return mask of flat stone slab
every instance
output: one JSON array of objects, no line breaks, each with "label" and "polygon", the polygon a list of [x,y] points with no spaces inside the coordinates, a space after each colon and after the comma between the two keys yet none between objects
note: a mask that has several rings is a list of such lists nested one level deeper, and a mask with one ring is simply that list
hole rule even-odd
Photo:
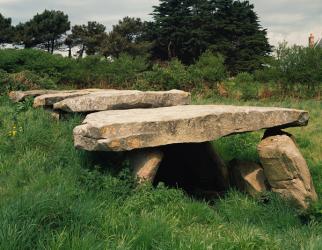
[{"label": "flat stone slab", "polygon": [[90,151],[124,151],[141,148],[153,147],[171,144],[184,143],[197,143],[216,140],[217,139],[232,134],[259,130],[266,128],[301,126],[307,125],[309,118],[308,112],[302,110],[268,107],[246,107],[219,105],[185,105],[183,106],[178,106],[149,109],[115,110],[98,112],[87,115],[82,125],[78,126],[74,129],[74,143],[76,147]]},{"label": "flat stone slab", "polygon": [[115,91],[96,92],[72,98],[69,98],[54,104],[54,109],[69,112],[84,113],[108,110],[128,109],[139,108],[149,108],[164,107],[190,104],[191,100],[190,93],[178,90],[164,91],[146,91],[146,92],[134,90],[113,90]]},{"label": "flat stone slab", "polygon": [[32,90],[28,91],[12,91],[9,93],[9,97],[12,101],[17,102],[19,102],[24,100],[27,98],[31,97],[35,97],[46,94],[53,94],[58,92],[60,91],[54,90]]},{"label": "flat stone slab", "polygon": [[86,95],[95,92],[112,91],[114,90],[94,89],[83,89],[79,90],[61,91],[59,91],[53,93],[49,93],[37,96],[34,100],[34,104],[33,105],[35,108],[40,107],[51,107],[56,103],[68,98],[71,98]]}]

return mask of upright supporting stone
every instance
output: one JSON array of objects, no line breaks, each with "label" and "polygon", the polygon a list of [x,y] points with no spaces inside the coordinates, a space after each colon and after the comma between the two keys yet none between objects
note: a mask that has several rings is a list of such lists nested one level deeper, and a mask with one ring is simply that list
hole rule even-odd
[{"label": "upright supporting stone", "polygon": [[311,201],[317,200],[317,196],[306,161],[305,160],[293,140],[287,135],[278,135],[265,138],[258,146],[258,150],[261,162],[264,169],[265,176],[267,177],[268,181],[272,188],[272,191],[278,193],[283,197],[291,201],[301,209],[307,209]]},{"label": "upright supporting stone", "polygon": [[59,112],[53,111],[51,112],[49,111],[53,119],[59,121],[61,118],[61,114]]},{"label": "upright supporting stone", "polygon": [[261,193],[267,191],[266,183],[266,179],[263,168],[258,164],[251,162],[247,162],[234,160],[230,163],[231,169],[230,167],[231,179],[231,184],[241,191],[245,192],[254,197],[258,196]]},{"label": "upright supporting stone", "polygon": [[136,179],[141,183],[147,181],[153,183],[155,177],[158,169],[163,158],[163,152],[157,149],[141,149],[143,150],[138,150],[131,152],[129,157],[130,163],[133,168],[133,174]]}]

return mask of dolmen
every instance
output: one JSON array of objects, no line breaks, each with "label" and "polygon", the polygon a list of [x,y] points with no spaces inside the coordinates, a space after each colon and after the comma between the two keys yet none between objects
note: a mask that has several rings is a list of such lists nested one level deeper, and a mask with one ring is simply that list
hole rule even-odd
[{"label": "dolmen", "polygon": [[[260,196],[268,191],[275,192],[302,210],[306,210],[317,197],[308,166],[299,149],[293,136],[283,131],[284,128],[306,126],[309,120],[308,112],[301,110],[271,107],[257,107],[218,105],[191,105],[191,97],[190,93],[178,90],[164,91],[150,91],[99,89],[84,89],[82,90],[44,90],[11,92],[9,96],[15,102],[22,101],[29,97],[34,97],[33,107],[49,109],[60,114],[78,113],[87,115],[82,124],[74,128],[73,134],[75,147],[86,151],[115,152],[122,152],[126,155],[133,170],[133,174],[140,183],[149,181],[155,184],[162,182],[170,186],[179,187],[194,194],[205,194],[215,197],[226,191],[231,186],[254,197]],[[233,160],[227,166],[215,150],[211,142],[226,136],[241,133],[256,131],[265,129],[265,133],[257,148],[260,163]]]},{"label": "dolmen", "polygon": [[[199,189],[223,191],[230,186],[234,186],[253,195],[270,190],[279,194],[289,200],[301,209],[307,209],[310,203],[317,198],[308,167],[293,138],[281,130],[289,127],[304,126],[308,124],[309,116],[308,112],[301,110],[267,107],[256,107],[216,105],[178,105],[180,106],[163,107],[148,109],[113,110],[98,112],[87,115],[83,123],[74,129],[74,143],[77,148],[89,151],[102,151],[127,152],[135,175],[139,181],[163,182],[184,187],[189,191]],[[266,129],[265,136],[258,146],[258,151],[261,164],[235,162],[232,168],[227,168],[211,145],[211,141],[234,134],[260,130]]]}]

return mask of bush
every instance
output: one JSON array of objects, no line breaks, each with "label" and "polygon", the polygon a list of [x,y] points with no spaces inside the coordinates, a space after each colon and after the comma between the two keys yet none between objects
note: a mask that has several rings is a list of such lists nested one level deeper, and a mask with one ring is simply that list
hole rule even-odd
[{"label": "bush", "polygon": [[299,83],[306,85],[309,88],[316,88],[322,81],[322,48],[308,48],[299,46],[287,47],[287,43],[282,43],[278,48],[276,52],[277,54],[277,58],[276,65],[274,65],[275,69],[280,73],[277,74],[283,83],[287,87],[292,88],[292,85]]},{"label": "bush", "polygon": [[[125,54],[121,54],[119,58],[114,59],[112,62],[108,63],[107,72],[104,73],[108,75],[107,76],[108,82],[124,87],[129,87],[129,85],[135,81],[139,73],[143,72],[147,70],[148,66],[146,58],[141,56],[133,57],[129,55]],[[106,60],[105,63],[107,63]]]},{"label": "bush", "polygon": [[18,73],[14,73],[10,74],[0,69],[0,87],[1,93],[8,93],[9,91],[18,90],[42,89],[53,89],[57,87],[54,81],[48,77],[42,77],[30,71],[22,71]]},{"label": "bush", "polygon": [[192,65],[188,68],[191,73],[192,77],[195,81],[203,81],[210,82],[214,83],[222,81],[227,78],[227,72],[224,65],[224,58],[220,55],[216,55],[208,51],[203,54],[200,57],[196,64]]},{"label": "bush", "polygon": [[250,83],[254,81],[254,76],[251,74],[246,72],[242,72],[238,74],[235,78],[236,83]]},{"label": "bush", "polygon": [[10,73],[15,73],[26,70],[32,71],[36,73],[41,76],[48,76],[55,79],[55,80],[60,81],[62,77],[66,72],[70,71],[73,64],[75,60],[67,58],[65,58],[60,55],[52,55],[48,53],[39,50],[33,49],[25,49],[21,50],[11,49],[4,50],[0,50],[0,68]]},{"label": "bush", "polygon": [[143,77],[153,86],[158,89],[163,89],[167,90],[174,89],[185,89],[192,84],[191,77],[185,66],[177,59],[172,59],[167,66],[163,66],[156,64],[153,66],[152,71],[144,72]]}]

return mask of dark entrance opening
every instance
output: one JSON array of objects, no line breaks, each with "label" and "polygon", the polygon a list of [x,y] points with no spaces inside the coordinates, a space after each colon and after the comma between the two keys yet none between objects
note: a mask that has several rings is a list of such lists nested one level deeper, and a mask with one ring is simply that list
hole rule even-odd
[{"label": "dark entrance opening", "polygon": [[160,165],[154,181],[154,186],[161,182],[168,186],[182,189],[192,196],[203,198],[210,198],[217,197],[227,189],[227,183],[223,171],[223,167],[215,156],[210,143],[189,143],[185,144],[176,144],[165,146],[162,149],[164,157]]}]

